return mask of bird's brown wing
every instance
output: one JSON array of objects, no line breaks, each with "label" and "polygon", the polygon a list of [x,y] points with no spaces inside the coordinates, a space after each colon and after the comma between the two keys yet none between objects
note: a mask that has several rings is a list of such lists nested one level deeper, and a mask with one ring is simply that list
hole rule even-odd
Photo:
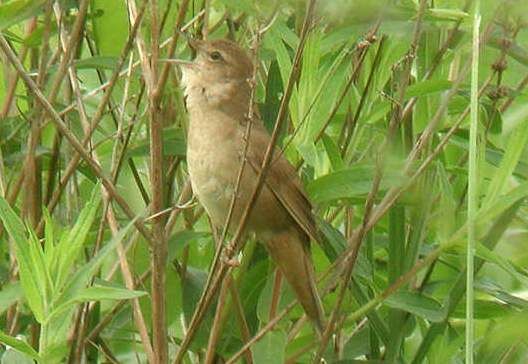
[{"label": "bird's brown wing", "polygon": [[[270,168],[266,175],[265,184],[273,193],[282,205],[288,212],[298,225],[301,230],[311,239],[317,241],[317,231],[312,211],[312,207],[294,167],[287,161],[276,147],[273,155]],[[248,163],[255,171],[258,176],[270,140],[270,136],[265,129],[259,122],[255,122],[252,128],[250,136],[250,142],[252,147],[248,148],[248,153],[247,157]]]},{"label": "bird's brown wing", "polygon": [[[269,241],[265,242],[268,248],[269,253],[293,289],[299,301],[310,319],[314,322],[316,330],[321,333],[324,327],[325,316],[323,306],[317,290],[314,269],[310,257],[309,247],[310,239],[317,241],[317,232],[312,211],[312,207],[303,189],[300,179],[292,165],[282,156],[279,150],[275,148],[270,167],[265,177],[265,184],[296,223],[295,234],[290,230],[275,234]],[[270,139],[269,135],[261,124],[257,124],[251,132],[249,151],[247,157],[248,163],[258,175],[261,171],[261,167]]]}]

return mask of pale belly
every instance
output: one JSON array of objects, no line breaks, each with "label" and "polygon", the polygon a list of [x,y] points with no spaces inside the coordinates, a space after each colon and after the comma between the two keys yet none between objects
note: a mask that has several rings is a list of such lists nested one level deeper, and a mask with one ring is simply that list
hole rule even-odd
[{"label": "pale belly", "polygon": [[[193,190],[213,222],[218,227],[224,227],[235,189],[237,179],[240,169],[243,151],[243,138],[244,132],[243,128],[228,130],[224,128],[217,128],[213,125],[208,125],[199,129],[191,129],[189,133],[187,157],[188,168]],[[248,230],[255,232],[259,237],[266,239],[269,235],[290,225],[289,218],[286,212],[269,189],[265,186],[260,193],[257,202],[253,208],[247,226]],[[229,227],[231,234],[238,226],[242,215],[256,186],[257,175],[249,164],[246,162]]]}]

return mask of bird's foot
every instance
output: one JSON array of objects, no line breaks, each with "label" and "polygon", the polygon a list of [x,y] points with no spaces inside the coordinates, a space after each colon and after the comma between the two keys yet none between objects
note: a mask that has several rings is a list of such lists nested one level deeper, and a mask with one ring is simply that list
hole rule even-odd
[{"label": "bird's foot", "polygon": [[236,258],[235,253],[232,246],[229,243],[225,248],[224,253],[222,259],[223,263],[230,267],[237,267],[240,265],[240,261]]},{"label": "bird's foot", "polygon": [[224,256],[223,259],[224,264],[230,267],[234,268],[240,266],[240,261],[236,258],[230,258],[226,256]]}]

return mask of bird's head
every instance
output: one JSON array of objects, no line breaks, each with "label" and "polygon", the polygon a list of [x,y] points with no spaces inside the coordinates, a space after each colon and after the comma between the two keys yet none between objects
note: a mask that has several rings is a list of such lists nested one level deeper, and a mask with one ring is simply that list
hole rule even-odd
[{"label": "bird's head", "polygon": [[199,72],[202,77],[207,79],[212,82],[222,82],[227,79],[231,79],[245,81],[251,77],[253,70],[253,64],[247,52],[234,42],[229,40],[223,39],[208,41],[190,39],[189,43],[190,47],[194,49],[196,53],[196,57],[192,63],[195,66],[190,68]]},{"label": "bird's head", "polygon": [[185,89],[185,94],[196,102],[206,102],[210,104],[216,104],[239,98],[243,95],[248,94],[249,86],[249,81],[253,74],[253,62],[246,51],[233,41],[223,39],[207,41],[190,39],[189,46],[197,53],[193,61],[172,60],[171,62],[179,64],[182,72],[182,84]]}]

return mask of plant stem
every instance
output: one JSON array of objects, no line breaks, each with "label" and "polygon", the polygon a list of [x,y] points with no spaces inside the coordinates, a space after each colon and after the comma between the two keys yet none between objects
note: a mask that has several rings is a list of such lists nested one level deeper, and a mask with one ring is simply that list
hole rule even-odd
[{"label": "plant stem", "polygon": [[476,217],[478,206],[478,176],[477,172],[478,164],[478,144],[477,139],[479,118],[478,117],[478,100],[479,88],[478,84],[479,48],[480,10],[480,1],[476,0],[475,5],[473,24],[472,63],[471,82],[470,129],[468,179],[468,242],[467,246],[466,307],[466,364],[473,364],[474,338],[474,319],[473,315],[474,307],[474,262],[476,231]]}]

